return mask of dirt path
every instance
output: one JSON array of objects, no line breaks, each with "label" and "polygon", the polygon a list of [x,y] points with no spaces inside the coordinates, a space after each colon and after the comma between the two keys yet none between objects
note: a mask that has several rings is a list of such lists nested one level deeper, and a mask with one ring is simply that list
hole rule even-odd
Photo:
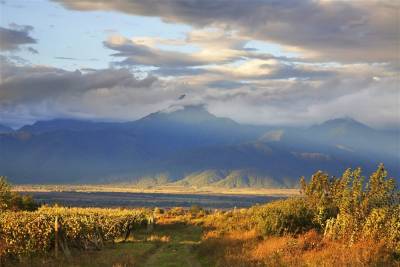
[{"label": "dirt path", "polygon": [[145,253],[139,263],[139,267],[186,267],[184,266],[193,267],[200,267],[201,265],[197,258],[197,256],[193,250],[193,246],[197,244],[200,240],[201,233],[201,229],[197,227],[188,225],[163,225],[165,226],[160,226],[154,231],[153,236],[154,239],[161,239],[160,241],[156,241],[157,245],[152,250]]}]

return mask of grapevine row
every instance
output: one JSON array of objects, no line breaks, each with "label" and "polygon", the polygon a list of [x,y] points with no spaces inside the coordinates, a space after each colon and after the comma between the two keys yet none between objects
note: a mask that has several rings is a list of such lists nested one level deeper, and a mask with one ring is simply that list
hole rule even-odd
[{"label": "grapevine row", "polygon": [[56,246],[60,245],[63,250],[76,249],[99,249],[105,244],[109,242],[113,242],[118,238],[127,238],[132,231],[145,226],[153,221],[151,210],[141,209],[130,210],[124,209],[78,208],[43,207],[38,210],[33,212],[23,211],[15,212],[9,211],[0,213],[0,257],[17,257],[41,254],[45,254],[53,250]]}]

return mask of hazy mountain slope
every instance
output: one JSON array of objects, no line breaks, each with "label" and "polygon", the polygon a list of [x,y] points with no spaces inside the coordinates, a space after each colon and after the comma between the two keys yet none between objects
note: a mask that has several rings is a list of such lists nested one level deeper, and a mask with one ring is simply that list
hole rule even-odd
[{"label": "hazy mountain slope", "polygon": [[27,125],[20,128],[19,131],[28,132],[33,134],[37,134],[56,131],[61,131],[65,130],[74,131],[92,131],[105,129],[110,128],[118,129],[124,125],[120,123],[97,122],[91,121],[87,121],[68,119],[55,119],[47,121],[38,121],[31,125]]},{"label": "hazy mountain slope", "polygon": [[373,157],[377,156],[388,155],[395,157],[399,157],[400,145],[400,133],[392,132],[378,131],[350,118],[342,118],[338,119],[330,120],[318,125],[308,128],[303,136],[314,142],[322,144],[328,144],[340,149],[362,153],[374,152]]},{"label": "hazy mountain slope", "polygon": [[257,188],[264,187],[282,187],[283,185],[280,180],[275,180],[262,174],[258,174],[252,171],[246,170],[240,170],[238,171],[233,171],[222,180],[215,183],[215,186],[230,188],[257,187]]},{"label": "hazy mountain slope", "polygon": [[13,129],[7,126],[1,125],[0,126],[0,134],[3,133],[9,133],[14,131]]},{"label": "hazy mountain slope", "polygon": [[219,170],[204,170],[206,171],[195,172],[188,175],[184,178],[174,183],[177,185],[190,186],[199,187],[210,186],[225,178],[226,174],[226,172]]},{"label": "hazy mountain slope", "polygon": [[350,119],[338,119],[308,128],[278,128],[242,125],[226,118],[219,118],[211,114],[202,106],[177,107],[153,113],[137,121],[124,123],[109,123],[71,120],[55,120],[36,123],[30,126],[22,127],[20,131],[0,134],[0,174],[9,176],[13,182],[26,183],[49,182],[54,183],[130,181],[142,186],[148,186],[173,182],[177,184],[199,187],[209,185],[231,187],[255,187],[292,186],[302,174],[307,176],[320,169],[338,176],[345,168],[361,166],[369,171],[374,169],[380,161],[385,163],[393,175],[399,174],[399,158],[396,154],[398,134],[376,130]]}]

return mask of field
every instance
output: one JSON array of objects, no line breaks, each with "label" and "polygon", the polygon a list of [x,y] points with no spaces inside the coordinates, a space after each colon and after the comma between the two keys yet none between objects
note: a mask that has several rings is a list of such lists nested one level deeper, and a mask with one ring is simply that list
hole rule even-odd
[{"label": "field", "polygon": [[[156,213],[156,223],[151,230],[145,227],[134,230],[126,240],[117,237],[114,243],[105,244],[101,249],[91,248],[83,250],[71,248],[69,254],[65,254],[60,251],[58,257],[54,257],[54,248],[44,254],[37,254],[3,262],[7,266],[133,266],[259,266],[362,266],[399,266],[399,259],[385,246],[384,242],[374,243],[368,241],[358,242],[350,246],[339,241],[324,239],[322,234],[312,230],[297,235],[269,236],[261,234],[252,226],[250,216],[257,212],[254,208],[208,213],[202,210],[187,210],[175,208],[163,213]],[[155,212],[163,212],[161,209]]]},{"label": "field", "polygon": [[201,241],[203,230],[200,226],[178,222],[171,220],[159,224],[150,232],[143,229],[136,232],[125,241],[121,241],[106,247],[101,250],[81,251],[73,251],[73,256],[66,257],[64,254],[57,259],[52,254],[42,257],[32,257],[21,262],[12,262],[13,265],[20,266],[24,266],[28,265],[35,266],[135,266],[204,266],[204,258],[198,255],[196,251],[196,247]]},{"label": "field", "polygon": [[282,188],[234,188],[212,187],[170,186],[154,186],[145,188],[136,186],[129,184],[96,184],[98,185],[90,184],[86,185],[82,184],[63,184],[61,185],[37,184],[35,185],[16,185],[13,187],[13,191],[20,192],[106,192],[129,193],[153,193],[176,194],[196,194],[219,195],[257,195],[280,196],[291,196],[299,194],[299,190],[295,188],[290,189]]},{"label": "field", "polygon": [[[35,207],[30,198],[10,190],[4,178],[0,176],[0,208],[0,264],[7,266],[400,266],[400,193],[394,179],[389,178],[384,166],[380,165],[368,179],[362,176],[361,169],[347,169],[339,179],[317,171],[308,181],[300,179],[300,196],[281,198],[262,204],[256,204],[246,208],[206,209],[195,204],[189,207],[105,208],[95,208],[48,206]],[[186,199],[192,196],[187,194]]]}]

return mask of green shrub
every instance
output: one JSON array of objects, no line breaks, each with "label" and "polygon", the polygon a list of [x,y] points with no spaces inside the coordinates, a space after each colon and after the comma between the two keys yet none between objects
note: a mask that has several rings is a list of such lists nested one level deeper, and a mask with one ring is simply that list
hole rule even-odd
[{"label": "green shrub", "polygon": [[374,208],[366,219],[361,232],[361,238],[376,240],[385,240],[387,245],[396,250],[397,253],[400,253],[400,209],[398,206],[397,209],[391,210],[387,208]]},{"label": "green shrub", "polygon": [[310,209],[312,209],[315,215],[313,222],[317,224],[320,229],[324,228],[324,234],[327,238],[346,241],[352,244],[358,241],[363,240],[385,241],[388,247],[400,252],[400,202],[399,193],[394,179],[389,178],[383,164],[382,163],[370,177],[366,183],[364,183],[365,179],[361,174],[360,168],[354,170],[348,169],[344,173],[340,178],[328,178],[328,175],[318,171],[307,184],[303,177],[301,181],[301,186],[304,199]]},{"label": "green shrub", "polygon": [[253,216],[254,216],[257,223],[257,227],[260,232],[265,235],[273,235],[296,234],[305,232],[315,227],[313,220],[315,214],[308,207],[304,199],[298,198],[293,198],[285,200],[273,202],[260,207],[258,209]]}]

